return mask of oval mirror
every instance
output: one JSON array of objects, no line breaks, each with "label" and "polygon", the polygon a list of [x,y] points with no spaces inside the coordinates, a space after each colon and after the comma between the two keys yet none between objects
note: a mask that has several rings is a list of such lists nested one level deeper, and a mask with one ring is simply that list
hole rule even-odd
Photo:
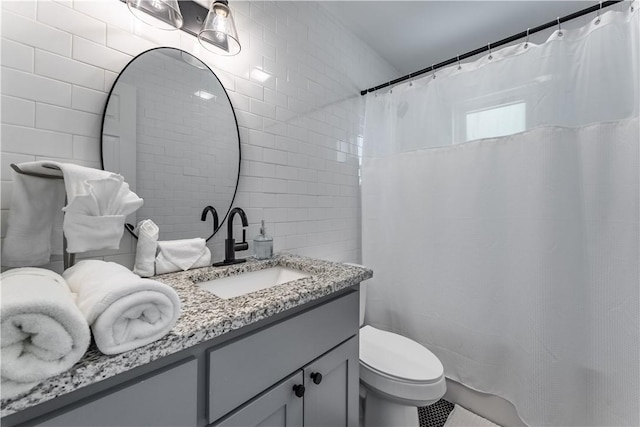
[{"label": "oval mirror", "polygon": [[[160,227],[160,240],[169,240],[201,237],[209,240],[222,225],[231,207],[236,194],[240,168],[240,142],[236,116],[227,93],[216,75],[200,60],[188,53],[174,48],[155,48],[142,53],[130,61],[117,78],[107,100],[102,125],[102,157],[103,169],[121,174],[134,192],[144,199],[144,206],[127,219],[129,232],[140,220],[151,219]],[[218,214],[219,224],[215,230],[211,212],[202,220],[206,206],[212,206]]]}]

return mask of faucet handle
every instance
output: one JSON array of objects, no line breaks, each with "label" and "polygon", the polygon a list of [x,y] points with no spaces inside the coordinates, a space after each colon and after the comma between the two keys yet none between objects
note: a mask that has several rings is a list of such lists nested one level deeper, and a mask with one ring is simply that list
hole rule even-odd
[{"label": "faucet handle", "polygon": [[248,250],[249,248],[249,246],[247,242],[246,241],[246,231],[243,227],[243,241],[240,243],[235,243],[234,246],[234,250],[237,251],[241,251]]}]

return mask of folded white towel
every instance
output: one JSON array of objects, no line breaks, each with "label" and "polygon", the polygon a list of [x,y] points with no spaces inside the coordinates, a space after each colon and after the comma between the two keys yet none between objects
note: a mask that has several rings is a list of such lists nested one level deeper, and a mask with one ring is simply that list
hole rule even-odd
[{"label": "folded white towel", "polygon": [[134,234],[137,230],[137,236],[138,236],[135,261],[133,272],[143,277],[152,277],[155,273],[155,262],[157,247],[157,242],[159,235],[159,228],[152,220],[147,219],[139,222],[134,231]]},{"label": "folded white towel", "polygon": [[132,192],[122,176],[111,172],[88,168],[73,164],[55,163],[63,172],[68,203],[64,209],[65,213],[63,228],[67,241],[67,252],[76,253],[102,249],[118,249],[124,229],[124,223],[126,216],[134,212],[142,206],[143,200]]},{"label": "folded white towel", "polygon": [[[72,164],[47,161],[22,163],[18,165],[23,171],[64,177],[64,191],[60,180],[45,179],[14,173],[14,177],[11,207],[9,214],[7,234],[4,244],[2,264],[8,266],[25,266],[47,264],[51,253],[61,253],[60,235],[56,218],[60,218],[60,211],[64,204],[65,190],[68,203],[64,209],[66,213],[62,227],[67,238],[67,252],[74,253],[105,249],[117,249],[124,230],[125,217],[142,206],[143,200],[130,190],[128,185],[120,175],[109,172]],[[45,166],[56,166],[61,172],[53,171]],[[56,246],[52,247],[52,235]]]},{"label": "folded white towel", "polygon": [[83,260],[65,271],[63,275],[72,291],[78,293],[77,304],[91,328],[97,347],[105,354],[117,354],[134,349],[158,340],[168,333],[176,323],[180,313],[180,300],[174,289],[169,286],[153,280],[140,278],[125,267],[115,263],[96,260]]},{"label": "folded white towel", "polygon": [[1,366],[2,398],[9,398],[29,389],[41,381],[70,369],[85,353],[90,342],[90,332],[87,322],[75,303],[74,296],[63,278],[52,271],[38,268],[19,268],[4,272],[1,276],[1,348],[2,362]]},{"label": "folded white towel", "polygon": [[[61,239],[55,239],[56,231],[62,236],[60,229],[62,225],[60,214],[64,205],[65,190],[62,180],[52,180],[20,174],[13,172],[11,207],[8,216],[7,230],[3,245],[2,266],[17,267],[45,264],[49,262],[51,253],[62,254],[62,244]],[[55,221],[56,217],[59,223]]]},{"label": "folded white towel", "polygon": [[167,241],[158,241],[159,253],[155,260],[156,274],[163,274],[178,271],[185,271],[192,268],[204,267],[210,265],[211,261],[211,252],[206,246],[206,241],[201,238],[195,238],[191,239],[187,239]]}]

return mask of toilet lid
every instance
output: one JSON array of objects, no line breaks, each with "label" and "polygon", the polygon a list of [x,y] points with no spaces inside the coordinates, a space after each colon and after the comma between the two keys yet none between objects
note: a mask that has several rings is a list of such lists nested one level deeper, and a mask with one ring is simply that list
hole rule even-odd
[{"label": "toilet lid", "polygon": [[417,382],[430,382],[440,379],[444,372],[443,366],[438,358],[426,348],[413,340],[397,334],[377,329],[368,325],[360,329],[360,361],[374,369],[388,375],[401,379]]}]

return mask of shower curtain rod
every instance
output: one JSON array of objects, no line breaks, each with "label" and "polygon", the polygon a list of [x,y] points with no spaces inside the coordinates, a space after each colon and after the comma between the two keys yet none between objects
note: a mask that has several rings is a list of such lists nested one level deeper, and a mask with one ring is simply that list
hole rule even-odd
[{"label": "shower curtain rod", "polygon": [[621,2],[625,0],[614,0],[610,1],[605,1],[590,7],[565,16],[522,32],[483,47],[474,50],[426,68],[395,79],[380,85],[362,91],[359,93],[363,96],[368,93],[396,84],[437,69],[450,65],[479,54],[512,42],[525,37],[587,14],[592,13]]}]

